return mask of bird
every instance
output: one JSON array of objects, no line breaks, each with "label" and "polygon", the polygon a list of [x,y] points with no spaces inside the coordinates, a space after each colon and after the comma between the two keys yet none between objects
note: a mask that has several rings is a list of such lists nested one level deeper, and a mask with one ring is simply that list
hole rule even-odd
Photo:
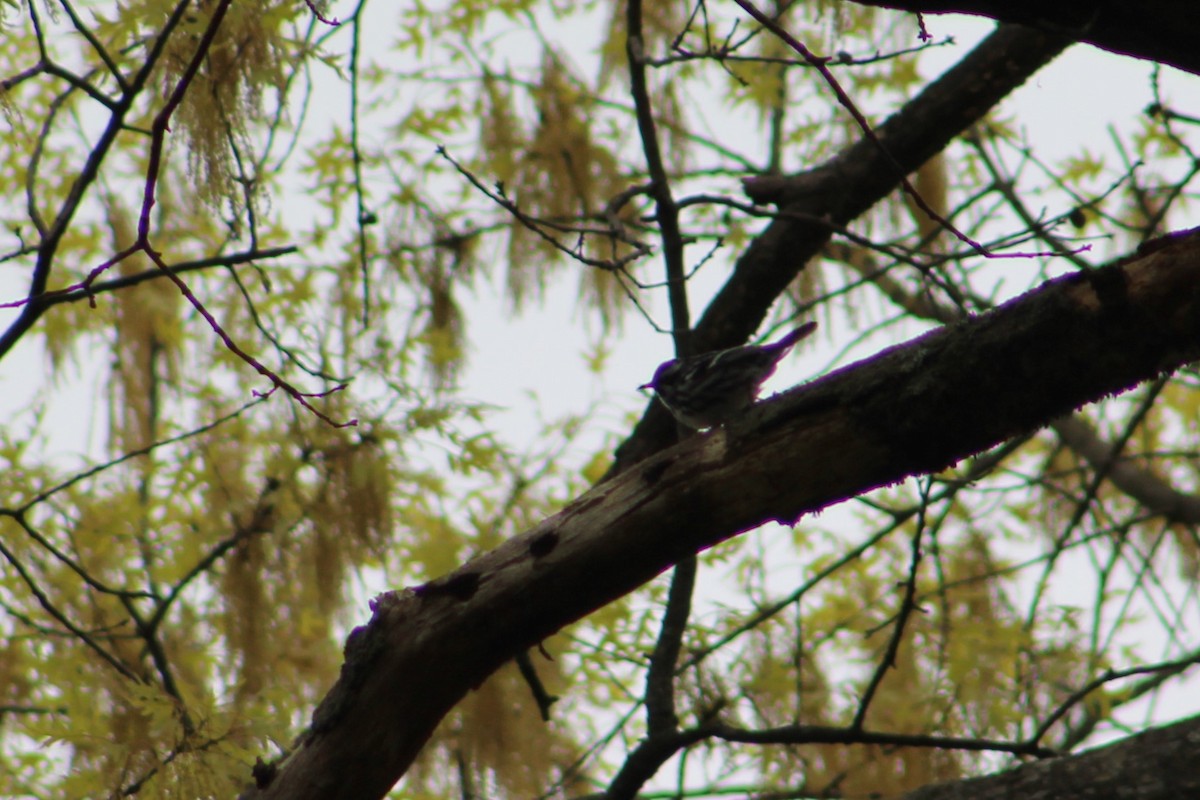
[{"label": "bird", "polygon": [[651,381],[640,386],[639,390],[652,389],[659,400],[681,424],[696,430],[719,426],[738,416],[754,403],[763,383],[774,373],[779,362],[796,343],[810,335],[818,327],[814,321],[799,326],[777,341],[766,345],[747,345],[666,361],[657,368]]}]

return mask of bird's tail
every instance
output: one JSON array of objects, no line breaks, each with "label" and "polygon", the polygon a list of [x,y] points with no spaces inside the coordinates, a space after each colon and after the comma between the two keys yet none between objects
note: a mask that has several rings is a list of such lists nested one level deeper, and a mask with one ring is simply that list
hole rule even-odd
[{"label": "bird's tail", "polygon": [[799,326],[775,343],[771,345],[772,349],[784,350],[789,349],[797,343],[811,334],[817,329],[817,323],[810,321]]}]

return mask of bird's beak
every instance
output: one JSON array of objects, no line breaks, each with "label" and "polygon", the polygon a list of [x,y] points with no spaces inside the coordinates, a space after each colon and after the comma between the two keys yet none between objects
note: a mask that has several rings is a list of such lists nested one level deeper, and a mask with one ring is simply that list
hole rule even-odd
[{"label": "bird's beak", "polygon": [[643,391],[647,389],[653,390],[653,386],[652,383],[646,383],[637,387],[639,391]]}]

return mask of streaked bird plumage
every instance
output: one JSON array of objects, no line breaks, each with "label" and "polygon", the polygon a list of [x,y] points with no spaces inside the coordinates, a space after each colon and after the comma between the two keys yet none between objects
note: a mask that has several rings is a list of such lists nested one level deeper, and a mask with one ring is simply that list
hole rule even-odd
[{"label": "streaked bird plumage", "polygon": [[651,381],[639,387],[652,389],[660,400],[679,422],[694,429],[713,427],[727,422],[741,413],[756,400],[762,385],[774,372],[779,362],[795,344],[816,330],[816,322],[810,322],[798,327],[776,342],[765,345],[746,345],[668,361],[658,367]]}]

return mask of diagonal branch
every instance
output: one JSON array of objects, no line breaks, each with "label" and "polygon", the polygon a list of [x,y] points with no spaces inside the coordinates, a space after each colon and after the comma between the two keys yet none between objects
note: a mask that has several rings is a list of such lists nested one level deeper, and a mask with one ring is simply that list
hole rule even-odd
[{"label": "diagonal branch", "polygon": [[429,584],[376,597],[371,622],[350,634],[340,679],[315,712],[312,727],[276,774],[244,797],[335,798],[383,796],[409,766],[441,718],[462,696],[510,658],[570,623],[636,588],[682,559],[771,520],[788,522],[874,488],[937,470],[1044,424],[1073,408],[1125,389],[1200,358],[1200,230],[1154,242],[1139,256],[1087,273],[1058,278],[982,316],[923,336],[757,406],[735,428],[693,437],[596,487],[544,522]]},{"label": "diagonal branch", "polygon": [[175,7],[150,47],[142,66],[127,85],[127,89],[113,106],[108,122],[88,156],[80,173],[73,183],[54,220],[39,244],[37,257],[28,294],[31,299],[20,314],[0,336],[0,357],[1,359],[34,324],[44,310],[44,306],[36,299],[46,293],[53,263],[59,246],[82,202],[90,185],[97,179],[101,166],[125,125],[125,118],[158,66],[158,61],[176,27],[183,19],[190,0],[181,0]]}]

